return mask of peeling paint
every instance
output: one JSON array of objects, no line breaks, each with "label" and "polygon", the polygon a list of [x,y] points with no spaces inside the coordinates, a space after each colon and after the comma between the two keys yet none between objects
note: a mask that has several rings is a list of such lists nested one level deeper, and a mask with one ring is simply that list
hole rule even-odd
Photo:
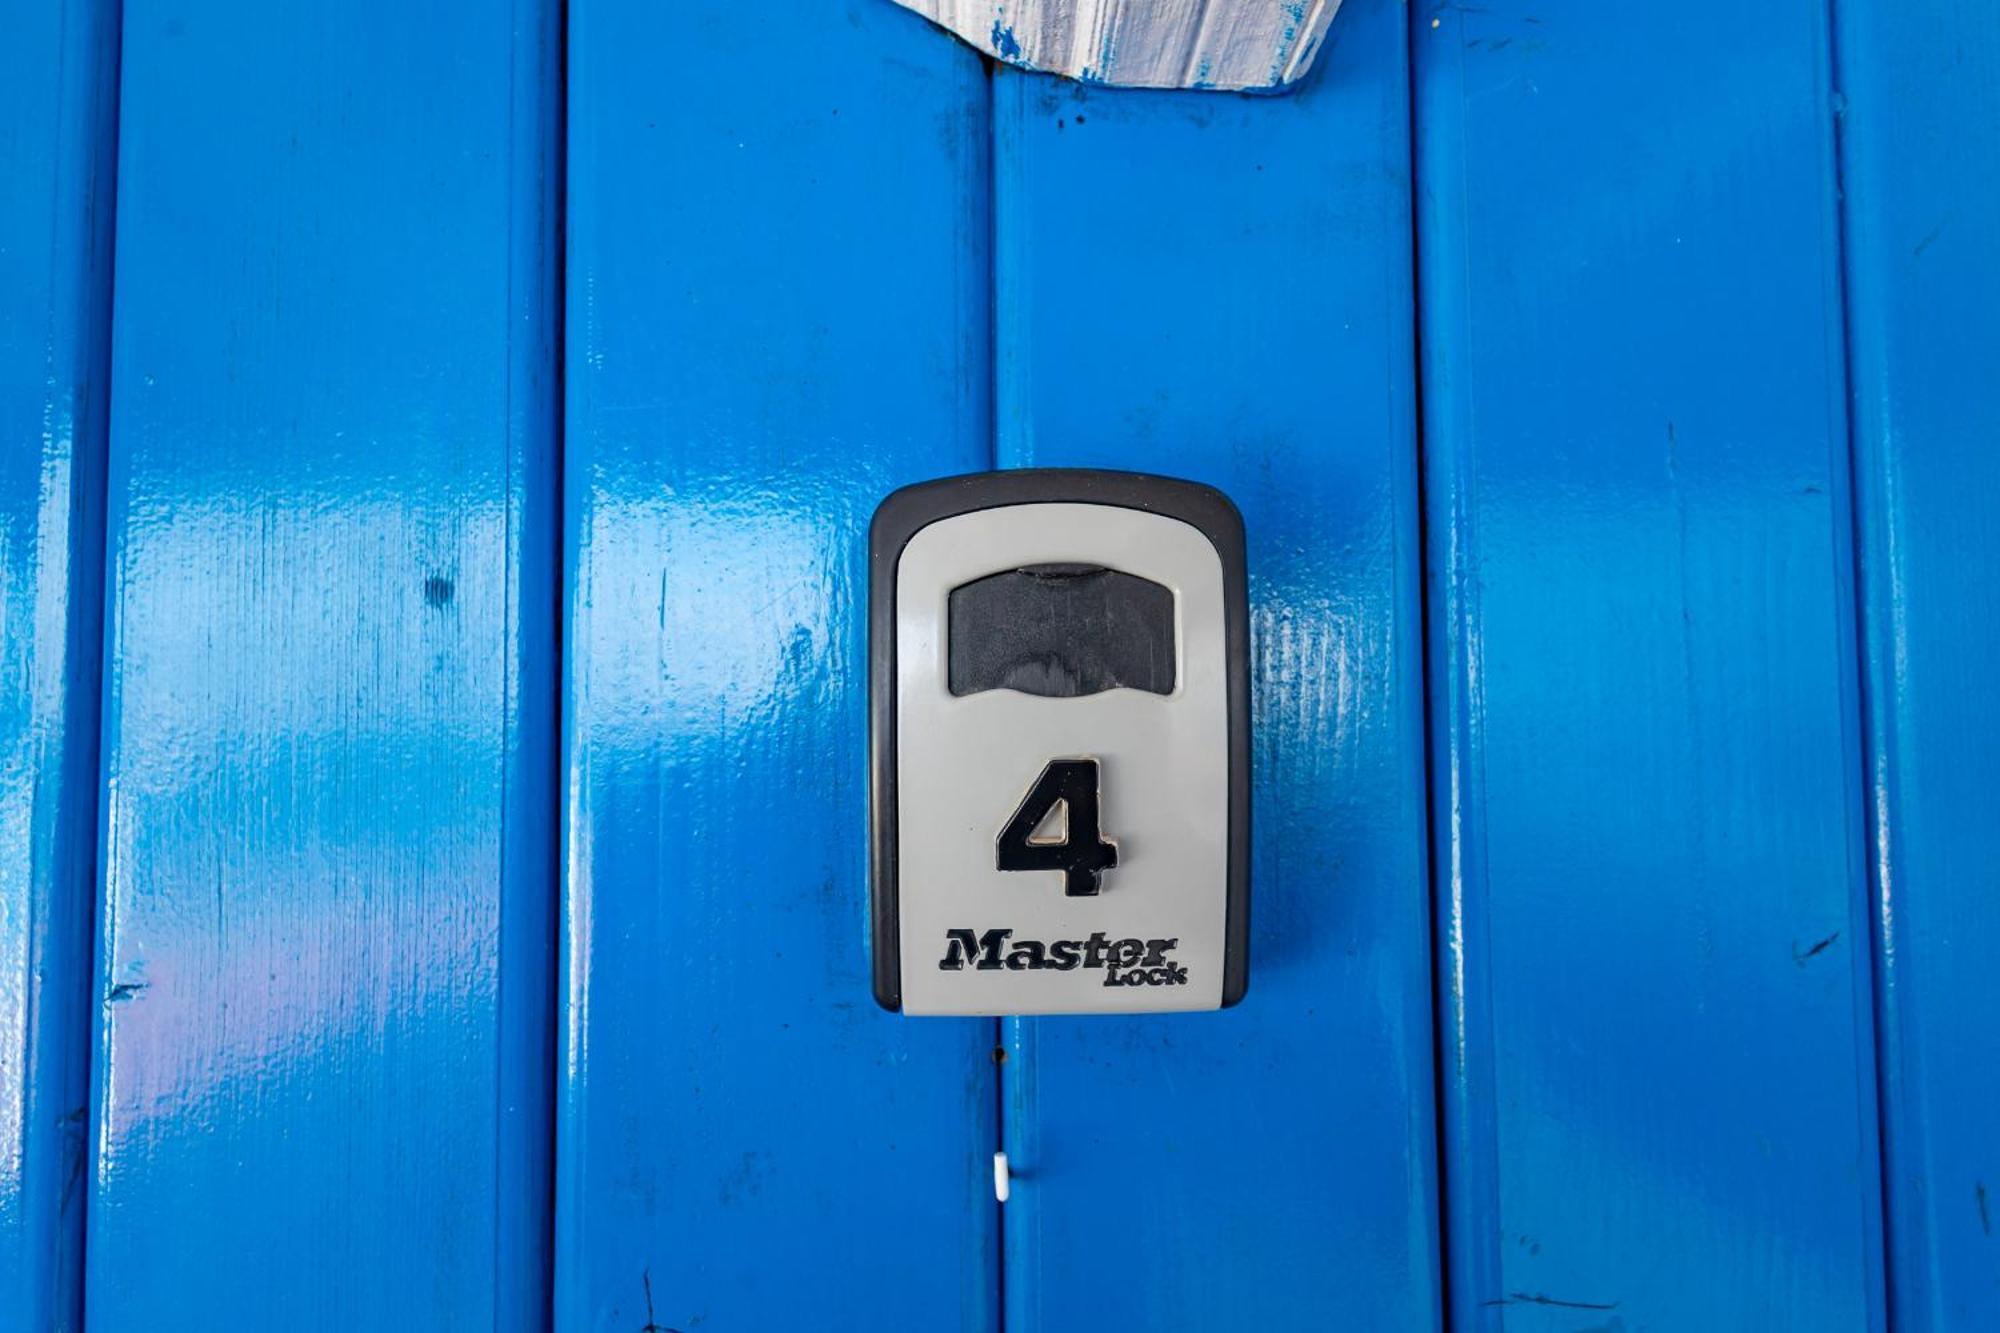
[{"label": "peeling paint", "polygon": [[1310,69],[1340,0],[895,0],[954,33],[996,60],[1093,84],[1156,88],[1192,88],[1231,91],[1280,91],[1298,82]]}]

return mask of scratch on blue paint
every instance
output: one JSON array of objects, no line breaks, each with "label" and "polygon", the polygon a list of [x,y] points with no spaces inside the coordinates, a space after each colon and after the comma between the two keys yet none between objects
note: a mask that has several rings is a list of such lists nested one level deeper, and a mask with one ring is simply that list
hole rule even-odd
[{"label": "scratch on blue paint", "polygon": [[997,18],[994,23],[990,39],[995,52],[1000,58],[1012,60],[1020,57],[1022,49],[1013,31]]}]

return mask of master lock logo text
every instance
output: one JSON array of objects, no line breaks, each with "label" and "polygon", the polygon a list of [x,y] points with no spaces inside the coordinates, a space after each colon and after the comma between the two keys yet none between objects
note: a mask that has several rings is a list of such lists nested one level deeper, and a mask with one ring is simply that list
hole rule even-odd
[{"label": "master lock logo text", "polygon": [[1186,968],[1169,960],[1168,954],[1178,946],[1178,938],[1141,940],[1137,938],[1111,939],[1096,931],[1085,940],[1012,940],[1013,930],[996,928],[980,933],[968,928],[946,930],[945,954],[938,964],[940,971],[961,971],[970,962],[975,970],[1046,970],[1103,969],[1105,987],[1183,985],[1188,981]]}]

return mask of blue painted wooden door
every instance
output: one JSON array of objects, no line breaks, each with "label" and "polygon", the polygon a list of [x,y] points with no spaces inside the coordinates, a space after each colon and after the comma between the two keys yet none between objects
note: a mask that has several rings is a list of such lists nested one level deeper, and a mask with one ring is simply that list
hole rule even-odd
[{"label": "blue painted wooden door", "polygon": [[[1313,75],[1286,97],[1127,92],[997,68],[888,0],[495,0],[475,6],[26,0],[8,7],[0,83],[0,1330],[587,1330],[1982,1329],[1998,1326],[1995,1018],[1983,962],[2000,944],[2000,887],[1984,855],[2000,728],[1982,672],[2000,650],[1992,357],[2000,351],[2000,23],[1979,0],[1481,6],[1346,0]],[[905,481],[988,468],[1067,465],[1155,470],[1220,485],[1245,512],[1251,569],[1256,799],[1252,991],[1229,1013],[1151,1018],[901,1019],[873,1006],[866,953],[863,533],[876,500]]]}]

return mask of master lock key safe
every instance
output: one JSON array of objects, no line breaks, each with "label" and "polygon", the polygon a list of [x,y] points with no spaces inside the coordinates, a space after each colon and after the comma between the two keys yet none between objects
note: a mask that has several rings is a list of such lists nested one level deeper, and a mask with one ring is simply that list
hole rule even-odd
[{"label": "master lock key safe", "polygon": [[1208,1010],[1236,1004],[1248,985],[1249,705],[1247,601],[1242,520],[1231,501],[1210,486],[1134,473],[1053,469],[998,471],[932,481],[893,492],[874,514],[870,549],[871,827],[874,990],[881,1005],[910,1014],[978,1015]]}]

